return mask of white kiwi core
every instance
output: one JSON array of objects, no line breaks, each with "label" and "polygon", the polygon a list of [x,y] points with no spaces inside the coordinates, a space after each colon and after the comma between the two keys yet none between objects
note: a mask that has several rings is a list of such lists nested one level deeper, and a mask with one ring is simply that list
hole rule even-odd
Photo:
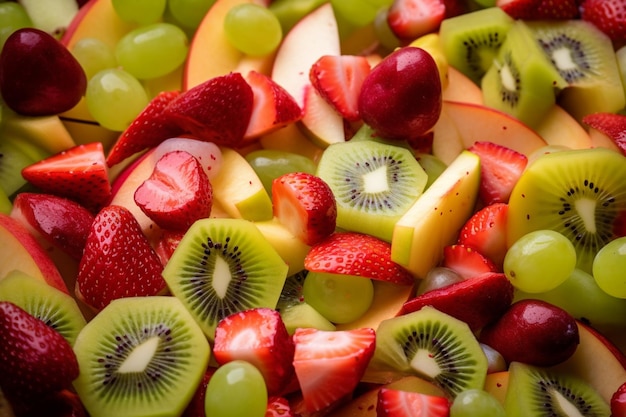
[{"label": "white kiwi core", "polygon": [[118,369],[118,373],[137,373],[145,371],[146,368],[154,356],[159,344],[159,336],[153,336],[134,348],[128,357],[124,361]]},{"label": "white kiwi core", "polygon": [[590,233],[596,233],[596,226],[595,215],[596,201],[592,199],[584,198],[576,200],[575,204],[576,210],[583,222],[585,229]]},{"label": "white kiwi core", "polygon": [[381,166],[374,170],[363,175],[363,184],[365,193],[374,194],[389,191],[389,185],[387,179],[387,166]]},{"label": "white kiwi core", "polygon": [[427,377],[434,378],[441,373],[441,370],[433,356],[428,350],[424,349],[418,349],[411,361],[410,364],[413,369]]},{"label": "white kiwi core", "polygon": [[232,278],[229,266],[225,260],[219,256],[217,256],[215,262],[212,282],[212,286],[217,295],[222,299],[226,296],[229,285]]}]

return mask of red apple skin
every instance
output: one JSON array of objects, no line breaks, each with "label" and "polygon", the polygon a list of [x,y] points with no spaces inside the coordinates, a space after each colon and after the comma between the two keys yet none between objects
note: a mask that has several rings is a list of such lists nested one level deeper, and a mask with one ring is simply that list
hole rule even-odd
[{"label": "red apple skin", "polygon": [[499,320],[485,327],[480,334],[479,338],[480,342],[488,345],[498,351],[508,363],[515,361],[537,366],[550,366],[558,364],[568,359],[575,351],[579,343],[579,335],[576,320],[564,310],[543,301],[529,299],[516,302],[503,314]]},{"label": "red apple skin", "polygon": [[8,37],[0,54],[0,92],[5,102],[11,109],[20,114],[30,116],[37,116],[54,115],[69,110],[77,104],[85,93],[87,82],[85,74],[81,66],[69,51],[57,40],[46,32],[33,28],[24,28],[16,31]]},{"label": "red apple skin", "polygon": [[439,74],[436,63],[429,53],[419,47],[405,47],[397,50],[386,57],[376,66],[372,70],[363,83],[359,97],[358,104],[359,113],[363,121],[371,127],[380,136],[387,139],[402,140],[411,140],[422,135],[434,126],[438,119],[442,108],[442,88]]}]

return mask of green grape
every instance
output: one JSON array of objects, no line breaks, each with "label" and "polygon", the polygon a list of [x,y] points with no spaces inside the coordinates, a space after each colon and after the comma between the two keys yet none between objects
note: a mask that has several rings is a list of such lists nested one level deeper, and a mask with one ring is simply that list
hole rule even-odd
[{"label": "green grape", "polygon": [[18,29],[33,26],[31,19],[22,5],[16,2],[6,2],[4,3],[0,3],[0,49],[4,44],[4,43],[11,33]]},{"label": "green grape", "polygon": [[496,6],[496,0],[473,0],[480,6],[484,8]]},{"label": "green grape", "polygon": [[373,284],[370,279],[358,276],[312,272],[308,274],[303,286],[303,292],[304,300],[328,320],[334,323],[349,323],[359,318],[368,310],[372,303],[374,294]]},{"label": "green grape", "polygon": [[447,166],[440,158],[431,154],[425,153],[419,153],[416,155],[420,165],[428,175],[428,179],[426,184],[425,189],[429,188],[432,183],[444,172]]},{"label": "green grape", "polygon": [[166,8],[167,0],[112,0],[112,4],[115,11],[120,18],[125,21],[142,25],[154,23],[160,20]]},{"label": "green grape", "polygon": [[626,237],[620,237],[606,244],[596,255],[593,262],[592,269],[593,276],[599,287],[609,295],[622,299],[626,299]]},{"label": "green grape", "polygon": [[148,104],[149,98],[144,88],[138,80],[126,71],[117,68],[101,70],[89,80],[85,96],[88,109],[90,113],[99,124],[108,129],[115,131],[123,131]]},{"label": "green grape", "polygon": [[456,283],[464,280],[464,278],[455,271],[446,267],[433,267],[426,275],[419,284],[417,291],[418,295]]},{"label": "green grape", "polygon": [[450,417],[506,417],[506,413],[503,406],[493,395],[486,391],[479,389],[469,389],[459,393],[453,400],[450,410]]},{"label": "green grape", "polygon": [[117,63],[113,50],[104,42],[97,38],[84,37],[78,40],[71,48],[71,52],[80,64],[84,71],[88,80],[101,70],[115,67]]},{"label": "green grape", "polygon": [[266,149],[262,149],[250,152],[246,155],[246,159],[250,164],[261,180],[268,194],[271,195],[272,182],[276,178],[284,174],[291,172],[305,172],[315,174],[316,166],[314,162],[309,158],[305,156],[285,151]]},{"label": "green grape", "polygon": [[329,0],[275,0],[270,3],[268,8],[278,19],[281,25],[283,33],[287,33],[299,20]]},{"label": "green grape", "polygon": [[121,39],[116,46],[115,53],[118,64],[125,70],[139,79],[152,79],[168,74],[180,66],[185,61],[188,50],[188,37],[179,27],[169,23],[155,23],[132,30]]},{"label": "green grape", "polygon": [[208,11],[215,2],[217,0],[168,0],[168,10],[172,17],[182,26],[189,29],[196,29]]},{"label": "green grape", "polygon": [[566,280],[572,273],[576,265],[576,251],[571,241],[561,234],[551,230],[536,230],[521,237],[508,249],[504,259],[503,269],[513,286],[520,290],[531,293],[541,293],[555,288]]},{"label": "green grape", "polygon": [[274,51],[278,46],[282,39],[282,29],[278,19],[268,8],[252,3],[244,3],[233,7],[227,12],[224,22],[224,28],[225,34],[230,43],[243,53],[253,56],[264,56]]},{"label": "green grape", "polygon": [[400,46],[400,42],[399,40],[390,27],[387,20],[388,11],[385,9],[381,9],[378,13],[373,22],[374,32],[378,40],[383,47],[391,51]]},{"label": "green grape", "polygon": [[330,0],[334,11],[338,19],[343,20],[356,27],[362,27],[373,22],[376,16],[381,9],[387,9],[393,2],[393,0]]},{"label": "green grape", "polygon": [[261,372],[254,366],[248,362],[240,360],[234,360],[219,367],[211,377],[206,388],[205,399],[205,415],[213,417],[264,417],[267,408],[268,396],[266,385]]}]

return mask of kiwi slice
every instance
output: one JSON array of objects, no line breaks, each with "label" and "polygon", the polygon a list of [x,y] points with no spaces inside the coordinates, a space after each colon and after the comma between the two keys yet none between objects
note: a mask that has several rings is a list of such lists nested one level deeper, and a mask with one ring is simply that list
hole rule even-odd
[{"label": "kiwi slice", "polygon": [[0,186],[9,197],[28,183],[22,176],[21,172],[23,168],[51,155],[42,149],[26,141],[9,135],[3,134],[0,138]]},{"label": "kiwi slice", "polygon": [[596,112],[615,112],[624,108],[626,101],[624,90],[621,82],[619,69],[616,56],[610,39],[592,24],[583,20],[565,20],[563,21],[536,21],[527,23],[542,50],[567,83],[567,87],[559,95],[558,102],[580,121],[584,115]]},{"label": "kiwi slice", "polygon": [[509,367],[509,379],[507,392],[504,403],[507,417],[554,416],[606,417],[612,415],[609,406],[595,390],[584,381],[570,375],[563,374],[544,368],[539,368],[516,362],[512,362]]},{"label": "kiwi slice", "polygon": [[508,31],[506,39],[501,46],[493,63],[482,79],[482,87],[485,105],[510,114],[531,127],[537,126],[556,102],[556,95],[559,90],[565,87],[566,83],[545,55],[536,42],[533,33],[524,21],[517,20]]},{"label": "kiwi slice", "polygon": [[72,346],[78,334],[86,324],[86,320],[77,304],[75,299],[40,280],[18,270],[14,270],[5,276],[0,282],[0,300],[12,302],[60,333]]},{"label": "kiwi slice", "polygon": [[417,161],[412,152],[402,147],[370,140],[360,140],[332,144],[323,153],[318,163],[317,173],[330,187],[335,197],[337,205],[337,226],[342,229],[369,234],[390,242],[394,226],[397,221],[411,206],[424,190],[428,179],[427,174]]},{"label": "kiwi slice", "polygon": [[402,373],[414,373],[421,377],[431,380],[453,397],[462,391],[475,388],[483,389],[488,367],[488,361],[479,343],[467,324],[430,306],[426,306],[417,311],[382,321],[378,327],[375,353],[372,360],[375,366],[385,366]]},{"label": "kiwi slice", "polygon": [[479,85],[483,76],[491,66],[514,21],[510,16],[499,7],[491,7],[445,19],[442,21],[439,32],[443,51],[448,63]]},{"label": "kiwi slice", "polygon": [[231,314],[251,308],[260,307],[275,308],[278,301],[287,276],[288,266],[252,222],[241,219],[219,218],[207,218],[195,222],[184,235],[165,267],[162,274],[172,293],[182,301],[210,340],[214,339],[215,328],[221,319]]},{"label": "kiwi slice", "polygon": [[89,322],[79,334],[74,347],[80,370],[80,374],[73,384],[91,417],[125,417],[180,416],[191,399],[203,376],[209,361],[210,351],[209,343],[203,333],[187,310],[177,298],[168,296],[122,298],[114,300]]},{"label": "kiwi slice", "polygon": [[526,233],[542,229],[554,230],[563,234],[571,240],[577,252],[577,267],[590,273],[594,256],[604,245],[618,236],[618,227],[626,214],[626,158],[617,152],[602,148],[592,148],[577,150],[564,150],[542,155],[529,164],[514,188],[510,197],[507,226],[507,242],[509,246]]},{"label": "kiwi slice", "polygon": [[280,312],[292,306],[304,303],[303,288],[304,282],[308,273],[308,270],[302,270],[287,277],[284,284],[275,309]]}]

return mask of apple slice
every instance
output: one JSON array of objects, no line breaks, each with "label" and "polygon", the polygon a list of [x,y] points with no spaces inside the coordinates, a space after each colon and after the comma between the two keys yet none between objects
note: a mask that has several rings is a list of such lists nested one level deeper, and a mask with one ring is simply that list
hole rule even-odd
[{"label": "apple slice", "polygon": [[58,116],[54,115],[50,116],[26,117],[12,112],[7,108],[4,107],[1,127],[3,135],[8,134],[30,142],[40,147],[53,154],[66,150],[76,145],[72,137]]},{"label": "apple slice", "polygon": [[257,227],[289,267],[288,277],[304,269],[304,259],[311,246],[306,245],[302,240],[296,237],[282,224],[275,218],[269,220],[254,222]]},{"label": "apple slice", "polygon": [[443,100],[448,101],[471,103],[481,105],[483,104],[483,93],[479,86],[468,77],[452,66],[448,66],[447,76],[448,78],[448,82],[442,93]]},{"label": "apple slice", "polygon": [[589,133],[585,130],[581,124],[559,105],[555,105],[545,116],[535,130],[544,140],[548,145],[561,146],[573,149],[583,149],[593,147]]},{"label": "apple slice", "polygon": [[478,156],[468,151],[462,150],[459,154],[446,169],[399,220],[394,228],[391,246],[391,257],[393,261],[398,263],[406,268],[419,278],[424,278],[430,269],[439,263],[443,255],[443,248],[456,240],[458,232],[472,214],[477,197],[480,180],[480,160]]}]

